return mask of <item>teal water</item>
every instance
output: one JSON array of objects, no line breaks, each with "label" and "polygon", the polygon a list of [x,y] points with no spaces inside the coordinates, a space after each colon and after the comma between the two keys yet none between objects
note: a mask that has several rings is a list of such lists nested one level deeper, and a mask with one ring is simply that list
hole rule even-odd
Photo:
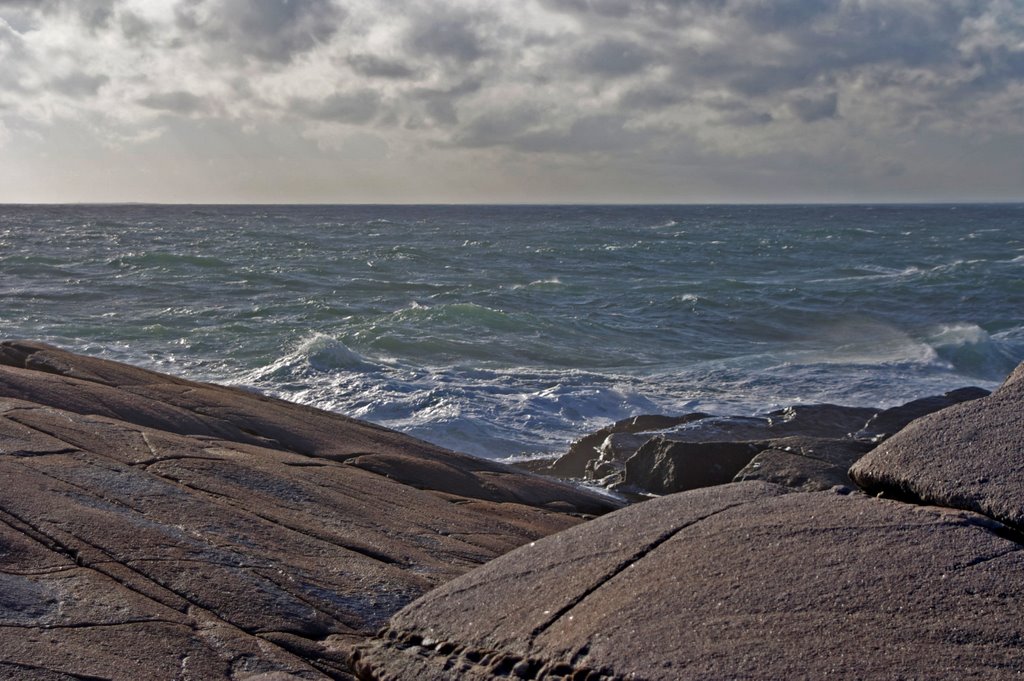
[{"label": "teal water", "polygon": [[1024,205],[944,205],[940,206],[450,206],[0,206],[0,337],[35,339],[194,378],[242,385],[394,427],[456,449],[490,457],[560,451],[570,439],[609,420],[644,412],[709,411],[750,414],[793,403],[823,401],[884,406],[970,384],[993,387],[1024,357]]}]

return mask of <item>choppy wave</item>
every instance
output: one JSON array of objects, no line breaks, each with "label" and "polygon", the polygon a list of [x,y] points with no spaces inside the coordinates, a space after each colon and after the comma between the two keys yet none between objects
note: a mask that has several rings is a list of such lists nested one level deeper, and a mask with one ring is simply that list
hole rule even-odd
[{"label": "choppy wave", "polygon": [[382,423],[463,451],[491,457],[556,451],[581,433],[630,414],[695,410],[749,414],[797,402],[825,401],[884,406],[969,384],[993,387],[1024,357],[1022,206],[920,206],[378,207],[175,207],[143,206],[15,207],[0,207],[0,283],[8,293],[0,318],[2,336],[40,338],[75,349],[202,379],[228,382]]}]

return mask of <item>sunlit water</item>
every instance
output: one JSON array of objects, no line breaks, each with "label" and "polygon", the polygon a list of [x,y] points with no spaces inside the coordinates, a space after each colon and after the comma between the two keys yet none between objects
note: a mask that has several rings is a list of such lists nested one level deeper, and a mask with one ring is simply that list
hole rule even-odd
[{"label": "sunlit water", "polygon": [[381,423],[459,450],[491,457],[560,451],[569,440],[612,419],[645,412],[711,411],[748,414],[798,402],[888,405],[970,384],[993,387],[1024,357],[1024,205],[949,205],[945,206],[493,207],[338,207],[0,206],[0,337],[43,339],[68,348],[194,378],[251,386],[271,394]]}]

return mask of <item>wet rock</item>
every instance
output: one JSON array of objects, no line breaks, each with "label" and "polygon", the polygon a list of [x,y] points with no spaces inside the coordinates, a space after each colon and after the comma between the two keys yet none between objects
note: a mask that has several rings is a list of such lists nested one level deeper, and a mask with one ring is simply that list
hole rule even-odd
[{"label": "wet rock", "polygon": [[[569,452],[548,469],[557,474],[581,477],[611,488],[636,492],[664,493],[689,489],[697,485],[727,483],[750,459],[741,461],[749,449],[751,458],[767,444],[722,448],[721,443],[757,443],[793,436],[839,439],[850,439],[877,411],[871,408],[816,404],[790,407],[759,416],[715,416],[699,413],[678,417],[645,416],[620,422],[591,434],[574,443]],[[735,456],[719,454],[720,469],[703,477],[690,462],[688,478],[702,483],[683,482],[674,471],[667,470],[675,456],[656,455],[652,452],[664,450],[668,445],[653,443],[666,441],[700,444],[699,448],[677,447],[678,452],[705,450],[744,452]],[[661,467],[643,471],[644,465]]]},{"label": "wet rock", "polygon": [[597,457],[587,462],[583,478],[589,480],[601,480],[623,472],[626,460],[652,437],[648,434],[612,433],[604,441],[597,450]]},{"label": "wet rock", "polygon": [[880,412],[871,417],[861,430],[856,433],[856,438],[873,439],[883,439],[899,431],[914,420],[921,417],[959,403],[981,398],[989,395],[989,391],[976,387],[965,387],[936,396],[931,396],[915,400]]},{"label": "wet rock", "polygon": [[801,491],[813,491],[826,490],[838,485],[852,487],[853,483],[848,474],[849,467],[873,447],[872,443],[858,440],[818,438],[794,436],[766,442],[767,448],[759,452],[733,479],[737,482],[751,480],[770,482]]},{"label": "wet rock", "polygon": [[1024,532],[1024,375],[1023,363],[1011,375],[1000,388],[989,396],[961,403],[917,419],[854,464],[850,473],[855,482],[869,492],[914,501],[976,511]]},{"label": "wet rock", "polygon": [[767,414],[771,436],[778,437],[797,435],[824,438],[841,438],[846,437],[862,428],[865,422],[876,413],[875,409],[868,407],[853,407],[828,404],[790,406]]},{"label": "wet rock", "polygon": [[585,436],[572,444],[568,452],[553,463],[548,470],[549,474],[567,477],[583,477],[587,463],[596,457],[599,449],[608,437],[615,433],[649,433],[667,429],[681,424],[699,420],[709,415],[700,412],[677,416],[655,415],[643,415],[627,418]]},{"label": "wet rock", "polygon": [[491,679],[495,660],[516,659],[537,678],[651,679],[924,678],[1002,679],[1019,667],[1024,628],[1024,556],[1020,545],[992,531],[990,522],[975,514],[914,506],[843,492],[791,493],[764,483],[740,483],[668,496],[634,506],[524,546],[431,592],[395,615],[384,635],[356,649],[352,659],[362,678],[396,680]]},{"label": "wet rock", "polygon": [[680,442],[658,437],[650,440],[626,461],[622,486],[631,491],[643,491],[655,494],[666,494],[728,483],[767,445],[750,442]]},{"label": "wet rock", "polygon": [[352,678],[347,663],[350,646],[375,632],[392,614],[432,588],[525,543],[580,523],[580,513],[615,508],[615,502],[552,480],[450,452],[377,426],[235,389],[196,383],[31,343],[1,343],[0,352],[0,562],[0,678],[203,678]]}]

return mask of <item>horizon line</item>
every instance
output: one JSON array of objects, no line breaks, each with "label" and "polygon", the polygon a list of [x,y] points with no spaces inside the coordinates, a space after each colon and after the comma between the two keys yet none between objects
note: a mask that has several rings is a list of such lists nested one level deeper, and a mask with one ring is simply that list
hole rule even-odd
[{"label": "horizon line", "polygon": [[557,202],[533,201],[511,202],[318,202],[175,202],[149,201],[68,201],[34,202],[0,201],[0,207],[19,206],[114,206],[205,207],[256,207],[260,206],[291,207],[411,207],[418,206],[441,207],[626,207],[630,206],[663,207],[750,206],[938,206],[965,205],[1024,205],[1024,197],[1019,199],[917,200],[840,201],[738,201],[684,202],[647,201],[635,202],[589,202],[579,201]]}]

